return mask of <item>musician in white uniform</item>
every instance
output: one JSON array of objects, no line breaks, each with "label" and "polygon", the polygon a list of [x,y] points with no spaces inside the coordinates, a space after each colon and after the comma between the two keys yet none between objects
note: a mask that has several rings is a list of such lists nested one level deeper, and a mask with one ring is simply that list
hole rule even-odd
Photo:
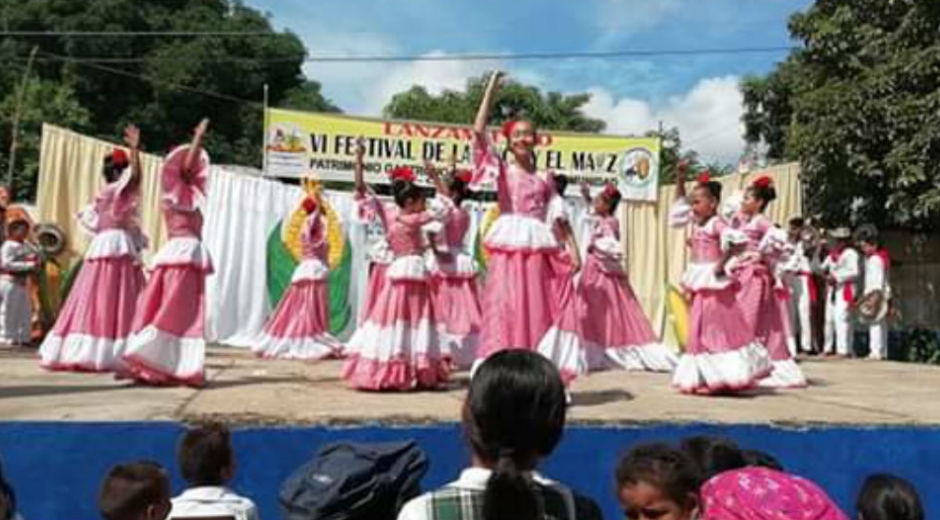
[{"label": "musician in white uniform", "polygon": [[856,241],[864,255],[864,277],[863,296],[858,305],[858,315],[860,323],[869,327],[869,359],[879,360],[887,358],[887,339],[888,333],[887,318],[890,296],[890,285],[888,279],[888,274],[890,267],[890,258],[886,249],[881,246],[877,229],[871,225],[864,225],[856,231]]},{"label": "musician in white uniform", "polygon": [[37,268],[38,258],[35,250],[24,243],[29,230],[29,222],[20,219],[10,223],[7,230],[8,234],[6,241],[0,247],[0,341],[15,345],[26,345],[30,342],[32,315],[31,301],[26,288],[26,275]]},{"label": "musician in white uniform", "polygon": [[829,254],[823,262],[821,268],[827,282],[824,336],[824,352],[828,355],[835,355],[847,357],[853,354],[852,342],[853,338],[852,311],[856,293],[856,286],[860,273],[858,252],[851,247],[851,231],[847,228],[837,228],[828,234],[833,243]]}]

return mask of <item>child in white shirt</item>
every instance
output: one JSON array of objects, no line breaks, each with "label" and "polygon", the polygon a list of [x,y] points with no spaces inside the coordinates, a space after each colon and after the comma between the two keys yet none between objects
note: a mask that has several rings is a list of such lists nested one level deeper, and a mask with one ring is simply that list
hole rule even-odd
[{"label": "child in white shirt", "polygon": [[0,341],[14,345],[23,346],[29,343],[31,334],[32,308],[29,294],[26,287],[26,275],[37,268],[38,258],[34,251],[24,243],[30,227],[28,222],[20,219],[9,224],[7,239],[0,248]]},{"label": "child in white shirt", "polygon": [[863,300],[871,300],[871,305],[875,311],[874,320],[869,323],[869,359],[878,360],[887,358],[887,309],[890,298],[890,286],[888,279],[890,260],[887,250],[881,246],[877,229],[871,225],[863,225],[856,231],[856,241],[861,249],[864,256],[864,273]]},{"label": "child in white shirt", "polygon": [[249,499],[238,495],[225,485],[233,479],[235,470],[235,458],[231,443],[230,430],[223,424],[209,424],[188,431],[183,435],[178,448],[178,461],[182,475],[190,487],[172,500],[172,508],[169,519],[174,520],[197,517],[209,517],[232,516],[236,520],[261,520],[258,511],[254,503]]}]

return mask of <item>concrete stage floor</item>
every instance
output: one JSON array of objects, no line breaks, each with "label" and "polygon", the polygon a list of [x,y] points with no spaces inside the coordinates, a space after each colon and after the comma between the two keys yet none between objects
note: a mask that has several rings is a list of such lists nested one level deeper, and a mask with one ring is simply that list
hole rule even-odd
[{"label": "concrete stage floor", "polygon": [[[52,373],[41,370],[34,350],[0,348],[0,420],[132,421],[149,420],[194,421],[219,418],[235,424],[331,425],[373,422],[415,424],[458,421],[468,375],[457,374],[449,388],[434,392],[396,393],[364,393],[350,390],[339,377],[341,361],[315,363],[258,360],[242,350],[211,348],[207,362],[208,385],[203,389],[146,387],[114,379],[111,375]],[[902,363],[809,358],[801,364],[812,385],[806,390],[758,391],[734,397],[700,397],[680,395],[670,387],[668,375],[616,371],[595,373],[575,381],[572,389],[573,403],[568,422],[586,424],[618,424],[667,422],[755,423],[791,425],[845,424],[940,424],[940,402],[936,397],[940,384],[940,368]]]}]

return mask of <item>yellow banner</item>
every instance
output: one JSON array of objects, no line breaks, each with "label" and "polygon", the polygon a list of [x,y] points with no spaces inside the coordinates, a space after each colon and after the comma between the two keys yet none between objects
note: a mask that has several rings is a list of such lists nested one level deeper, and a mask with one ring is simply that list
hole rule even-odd
[{"label": "yellow banner", "polygon": [[[380,120],[337,115],[270,109],[266,112],[265,175],[277,177],[299,177],[312,176],[328,180],[351,180],[356,142],[359,137],[364,138],[366,150],[365,160],[368,182],[387,182],[386,174],[397,166],[409,166],[422,176],[424,162],[429,160],[439,167],[446,167],[451,156],[456,157],[458,167],[469,168],[471,164],[472,126],[404,121]],[[660,140],[656,138],[640,138],[552,131],[539,129],[539,143],[536,149],[538,167],[568,176],[573,181],[584,179],[595,184],[604,181],[617,182],[626,200],[656,200],[659,171]],[[497,129],[491,129],[490,140],[498,150],[504,150],[505,142]]]}]

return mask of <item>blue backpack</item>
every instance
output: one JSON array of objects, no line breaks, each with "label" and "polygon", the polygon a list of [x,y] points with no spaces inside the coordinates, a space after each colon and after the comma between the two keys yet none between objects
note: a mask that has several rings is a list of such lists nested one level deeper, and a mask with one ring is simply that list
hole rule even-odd
[{"label": "blue backpack", "polygon": [[420,494],[420,481],[429,468],[426,455],[413,440],[405,442],[368,444],[348,442],[338,442],[324,445],[314,458],[296,470],[282,485],[279,498],[285,520],[393,520],[404,503]]}]

